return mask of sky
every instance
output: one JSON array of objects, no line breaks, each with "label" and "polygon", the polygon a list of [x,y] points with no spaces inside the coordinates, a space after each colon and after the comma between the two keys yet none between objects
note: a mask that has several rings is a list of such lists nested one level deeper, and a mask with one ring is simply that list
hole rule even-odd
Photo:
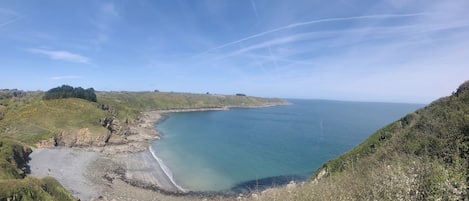
[{"label": "sky", "polygon": [[449,95],[469,76],[469,0],[427,0],[339,0],[335,1],[293,0],[139,0],[102,1],[0,0],[0,88],[16,88],[26,90],[45,90],[65,84],[104,91],[165,91],[222,94],[244,93],[248,95],[268,97],[393,102],[428,103],[437,98]]}]

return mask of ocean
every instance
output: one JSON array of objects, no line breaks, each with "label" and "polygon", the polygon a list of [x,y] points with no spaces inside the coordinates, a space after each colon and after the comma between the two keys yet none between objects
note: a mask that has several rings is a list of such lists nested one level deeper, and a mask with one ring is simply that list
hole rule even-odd
[{"label": "ocean", "polygon": [[212,111],[171,113],[156,125],[156,129],[162,134],[162,138],[153,142],[151,148],[175,183],[188,191],[219,192],[243,191],[248,188],[256,188],[260,186],[280,185],[291,180],[304,180],[310,177],[313,172],[324,163],[357,145],[378,129],[423,106],[418,104],[386,103],[355,102],[320,100],[287,100],[293,104],[261,108],[235,108],[223,111]]}]

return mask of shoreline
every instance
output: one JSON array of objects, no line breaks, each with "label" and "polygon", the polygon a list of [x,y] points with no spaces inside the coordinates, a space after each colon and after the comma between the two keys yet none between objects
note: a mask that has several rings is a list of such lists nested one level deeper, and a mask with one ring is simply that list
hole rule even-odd
[{"label": "shoreline", "polygon": [[[255,108],[275,106],[274,104],[264,106],[242,107],[229,107],[197,108],[162,110],[144,111],[134,124],[128,126],[132,132],[128,137],[128,142],[121,144],[112,144],[101,147],[92,146],[88,147],[66,147],[42,148],[34,149],[30,164],[33,176],[41,177],[50,175],[57,179],[67,189],[75,196],[82,200],[104,200],[100,198],[122,200],[152,200],[156,198],[163,200],[180,200],[219,199],[228,200],[238,195],[219,192],[195,192],[184,189],[175,182],[163,161],[160,162],[150,146],[152,141],[160,139],[160,133],[156,130],[155,125],[162,120],[165,114],[179,112],[223,111],[232,108]],[[68,153],[60,157],[55,157],[59,152]],[[49,164],[50,158],[54,158],[55,162]],[[37,174],[40,170],[43,174]],[[57,174],[46,174],[50,172]]]},{"label": "shoreline", "polygon": [[149,149],[149,151],[158,164],[158,165],[162,170],[166,176],[177,189],[177,190],[183,192],[181,193],[186,193],[187,191],[182,187],[177,184],[174,180],[171,170],[169,170],[169,169],[160,158],[156,156],[156,154],[150,144]]}]

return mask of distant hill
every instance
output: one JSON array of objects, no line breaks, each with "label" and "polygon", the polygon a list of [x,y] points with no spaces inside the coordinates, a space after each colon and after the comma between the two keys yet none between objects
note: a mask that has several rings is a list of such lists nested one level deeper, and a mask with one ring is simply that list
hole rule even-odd
[{"label": "distant hill", "polygon": [[[5,135],[31,145],[50,139],[58,143],[65,140],[67,145],[85,146],[89,145],[100,146],[105,144],[110,134],[123,135],[128,131],[128,125],[137,120],[143,111],[175,109],[214,108],[231,107],[247,107],[284,104],[288,103],[280,99],[264,98],[245,96],[199,94],[164,92],[94,92],[93,88],[85,90],[80,87],[63,86],[52,89],[47,92],[27,92],[16,90],[0,90],[0,135]],[[81,136],[78,141],[71,142],[76,134]]]},{"label": "distant hill", "polygon": [[268,191],[262,194],[258,200],[403,200],[469,200],[469,194],[468,186],[469,180],[469,81],[464,83],[450,96],[439,99],[427,106],[398,120],[379,130],[353,149],[326,163],[318,170],[310,181],[302,185],[297,185]]}]

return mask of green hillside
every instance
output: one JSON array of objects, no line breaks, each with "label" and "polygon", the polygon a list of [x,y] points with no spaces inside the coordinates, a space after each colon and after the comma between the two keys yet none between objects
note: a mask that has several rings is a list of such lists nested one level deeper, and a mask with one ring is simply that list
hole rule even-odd
[{"label": "green hillside", "polygon": [[54,178],[48,177],[40,179],[26,175],[27,164],[29,155],[31,153],[31,149],[14,140],[13,140],[0,136],[0,200],[30,200],[59,201],[77,200],[67,192]]},{"label": "green hillside", "polygon": [[[469,82],[465,82],[450,96],[439,99],[427,106],[396,121],[377,131],[359,145],[347,152],[327,162],[318,170],[310,181],[292,187],[273,189],[251,196],[255,200],[469,200]],[[230,96],[199,94],[148,92],[97,92],[97,103],[75,98],[43,100],[41,92],[15,92],[13,97],[0,94],[0,188],[0,199],[13,198],[20,200],[74,200],[53,178],[39,179],[25,176],[24,171],[29,149],[20,143],[34,144],[43,139],[50,139],[60,131],[67,130],[72,132],[86,127],[92,134],[97,135],[109,132],[101,125],[100,120],[106,117],[110,117],[131,122],[143,111],[161,109],[176,109],[251,106],[258,106],[272,104],[285,104],[281,99],[269,99],[241,96]]]},{"label": "green hillside", "polygon": [[[34,145],[42,140],[56,140],[57,136],[64,138],[76,136],[77,131],[90,140],[109,135],[109,131],[102,125],[101,120],[112,117],[115,121],[131,122],[137,118],[142,111],[154,110],[199,108],[259,106],[274,104],[285,104],[284,100],[249,97],[178,93],[130,92],[97,92],[97,102],[76,98],[63,98],[59,97],[45,98],[43,92],[26,92],[18,90],[0,90],[0,200],[51,200],[58,201],[75,200],[54,178],[48,177],[40,179],[27,175],[27,164],[31,149],[26,145]],[[86,139],[82,142],[93,142]]]},{"label": "green hillside", "polygon": [[272,99],[244,96],[234,96],[199,94],[179,93],[145,92],[97,92],[97,102],[91,102],[83,99],[73,98],[65,98],[45,100],[43,92],[30,92],[4,91],[0,91],[0,135],[4,135],[32,145],[40,141],[53,138],[56,134],[61,132],[65,135],[71,135],[75,133],[82,132],[84,128],[91,138],[106,138],[108,130],[99,122],[106,118],[112,118],[121,125],[129,123],[138,118],[142,111],[174,109],[213,108],[218,107],[236,107],[259,106],[274,104],[285,104],[286,102],[280,99]]},{"label": "green hillside", "polygon": [[0,133],[7,136],[20,140],[29,144],[33,144],[41,140],[48,139],[54,136],[58,132],[62,130],[76,130],[82,128],[88,128],[95,133],[107,133],[106,129],[100,125],[99,120],[107,115],[106,112],[97,108],[96,104],[82,99],[71,98],[65,99],[43,100],[41,93],[29,95],[22,100],[12,100],[5,106],[3,118],[0,122]]},{"label": "green hillside", "polygon": [[114,108],[119,114],[119,116],[124,117],[135,118],[141,111],[156,110],[179,109],[205,108],[226,107],[237,107],[256,106],[286,104],[285,100],[274,98],[265,98],[246,96],[224,95],[199,94],[167,92],[97,92],[98,103],[106,104]]},{"label": "green hillside", "polygon": [[469,180],[469,82],[465,82],[451,96],[442,98],[421,109],[402,118],[377,131],[359,145],[338,157],[327,162],[317,171],[312,180],[296,188],[273,190],[261,196],[261,200],[397,200],[469,200],[469,194],[468,186]]}]

